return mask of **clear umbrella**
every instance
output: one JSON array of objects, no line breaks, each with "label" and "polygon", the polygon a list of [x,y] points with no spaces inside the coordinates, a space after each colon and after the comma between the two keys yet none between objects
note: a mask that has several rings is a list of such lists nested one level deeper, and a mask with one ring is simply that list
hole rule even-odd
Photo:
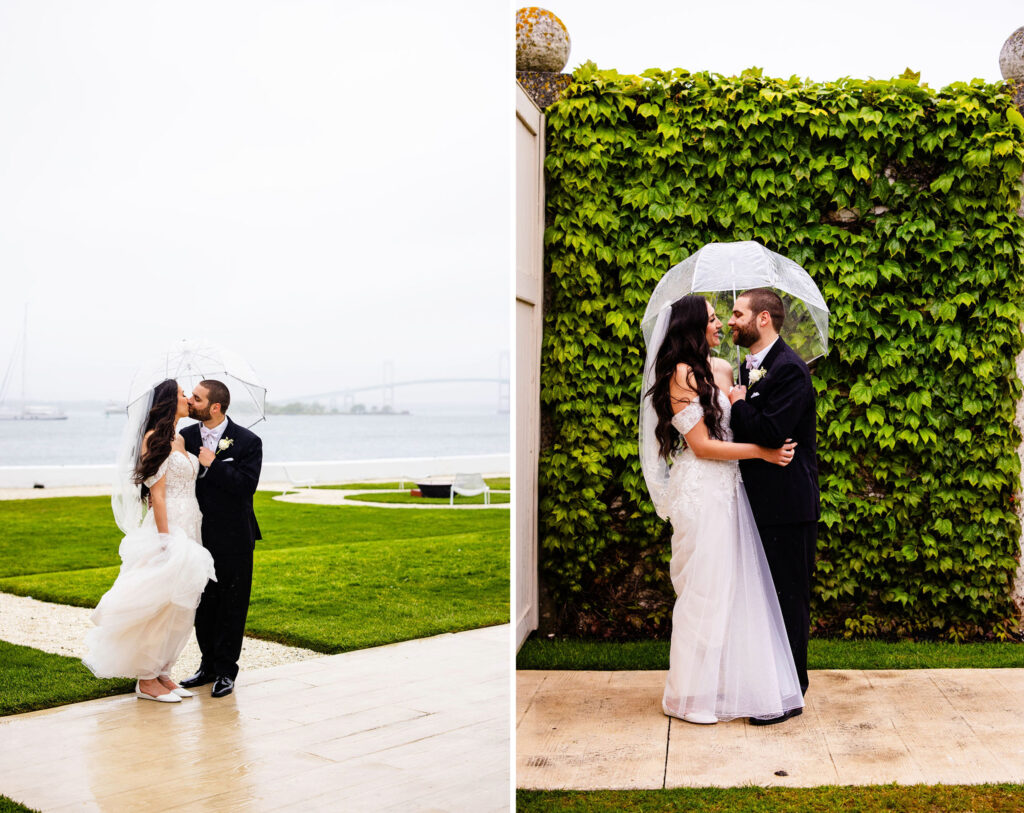
[{"label": "clear umbrella", "polygon": [[265,419],[267,390],[247,361],[237,353],[209,342],[197,340],[182,340],[169,348],[165,353],[151,359],[139,367],[132,380],[128,401],[129,410],[157,384],[168,378],[177,380],[187,393],[203,379],[218,379],[228,387],[231,398],[228,413],[232,420],[247,428]]},{"label": "clear umbrella", "polygon": [[[683,296],[693,293],[707,297],[724,322],[728,322],[736,296],[745,290],[758,287],[772,288],[782,298],[787,314],[780,335],[807,363],[827,354],[829,311],[819,290],[808,272],[795,262],[753,241],[724,243],[710,243],[667,271],[655,288],[642,320],[642,332],[648,345],[660,311]],[[716,351],[721,357],[732,358],[739,366],[739,350],[733,346],[729,330],[724,330],[722,343]]]},{"label": "clear umbrella", "polygon": [[142,444],[148,413],[152,405],[153,387],[167,379],[174,379],[188,392],[203,379],[218,379],[227,386],[231,397],[228,412],[233,421],[248,428],[264,419],[266,390],[248,363],[238,354],[205,341],[183,340],[139,367],[131,382],[126,409],[127,418],[117,456],[111,500],[115,521],[126,534],[138,527],[146,514],[146,504],[141,498],[139,486],[133,479]]}]

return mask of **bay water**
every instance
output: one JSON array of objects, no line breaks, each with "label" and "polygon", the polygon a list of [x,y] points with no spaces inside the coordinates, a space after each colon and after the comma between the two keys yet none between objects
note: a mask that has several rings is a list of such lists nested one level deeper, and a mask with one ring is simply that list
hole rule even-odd
[{"label": "bay water", "polygon": [[[327,461],[510,453],[510,419],[508,414],[483,412],[459,414],[455,412],[431,412],[405,415],[345,414],[306,415],[272,415],[251,429],[263,439],[264,462]],[[86,411],[68,411],[68,420],[51,421],[0,420],[0,466],[83,465],[114,463],[126,419],[124,415],[106,415],[97,409]],[[179,424],[179,430],[193,422],[184,418]]]}]

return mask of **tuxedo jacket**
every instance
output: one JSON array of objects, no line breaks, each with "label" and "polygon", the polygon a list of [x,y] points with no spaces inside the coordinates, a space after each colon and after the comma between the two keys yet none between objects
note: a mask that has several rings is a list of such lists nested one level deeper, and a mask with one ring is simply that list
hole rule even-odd
[{"label": "tuxedo jacket", "polygon": [[820,506],[816,443],[816,416],[815,395],[808,368],[801,358],[780,337],[759,366],[765,373],[755,384],[748,385],[749,371],[741,364],[740,382],[748,386],[746,399],[732,405],[731,424],[735,441],[753,443],[772,448],[781,447],[788,437],[798,442],[791,464],[783,467],[760,460],[740,460],[740,469],[754,517],[759,525],[777,525],[818,521],[820,514]]},{"label": "tuxedo jacket", "polygon": [[[253,496],[258,484],[262,465],[262,441],[257,435],[226,418],[227,424],[221,440],[233,440],[231,445],[217,452],[216,458],[209,467],[201,467],[196,483],[196,495],[202,515],[202,543],[214,557],[251,552],[261,535],[253,509]],[[202,445],[199,423],[181,430],[187,451],[197,455]]]}]

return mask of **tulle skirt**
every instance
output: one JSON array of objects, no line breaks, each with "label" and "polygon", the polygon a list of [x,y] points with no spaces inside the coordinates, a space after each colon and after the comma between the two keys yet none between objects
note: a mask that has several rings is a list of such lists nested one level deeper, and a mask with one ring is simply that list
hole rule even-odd
[{"label": "tulle skirt", "polygon": [[124,536],[119,549],[122,564],[118,577],[90,616],[96,627],[87,633],[85,641],[87,653],[82,662],[99,678],[130,677],[146,679],[168,673],[189,639],[197,607],[208,580],[216,580],[213,559],[207,550],[178,527],[171,525],[169,534],[162,539],[148,516],[141,528]]},{"label": "tulle skirt", "polygon": [[[744,488],[738,476],[729,479],[703,477],[687,484],[688,498],[679,500],[671,517],[673,528],[671,574],[677,597],[673,612],[669,672],[663,698],[663,711],[678,718],[688,713],[711,714],[722,721],[744,716],[771,717],[804,704],[775,589]],[[697,461],[697,467],[723,464],[716,461]]]}]

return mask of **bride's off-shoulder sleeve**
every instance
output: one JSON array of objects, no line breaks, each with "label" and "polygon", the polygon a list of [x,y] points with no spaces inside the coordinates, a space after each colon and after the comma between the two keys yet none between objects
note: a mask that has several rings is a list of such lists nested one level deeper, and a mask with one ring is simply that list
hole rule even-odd
[{"label": "bride's off-shoulder sleeve", "polygon": [[693,400],[683,409],[674,415],[672,419],[673,426],[684,436],[688,433],[703,419],[704,415],[703,408],[698,400]]},{"label": "bride's off-shoulder sleeve", "polygon": [[157,472],[144,480],[143,483],[147,488],[152,488],[153,485],[165,476],[170,456],[169,454],[161,464]]}]

